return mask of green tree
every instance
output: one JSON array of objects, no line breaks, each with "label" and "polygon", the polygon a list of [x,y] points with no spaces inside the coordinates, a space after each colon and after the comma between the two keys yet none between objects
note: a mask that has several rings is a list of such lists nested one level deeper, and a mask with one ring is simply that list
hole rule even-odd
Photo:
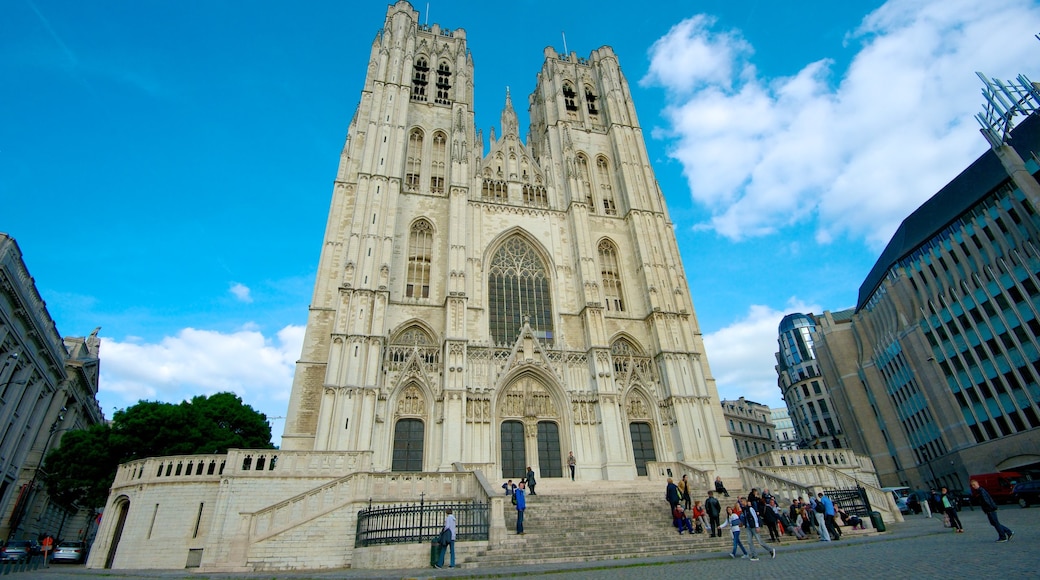
[{"label": "green tree", "polygon": [[265,415],[246,405],[236,394],[224,392],[208,396],[197,396],[179,404],[143,401],[115,413],[111,424],[95,425],[85,430],[67,432],[62,438],[60,446],[48,454],[45,465],[48,493],[60,503],[96,507],[103,507],[119,464],[140,458],[175,455],[223,453],[232,448],[255,449],[272,449],[270,425]]}]

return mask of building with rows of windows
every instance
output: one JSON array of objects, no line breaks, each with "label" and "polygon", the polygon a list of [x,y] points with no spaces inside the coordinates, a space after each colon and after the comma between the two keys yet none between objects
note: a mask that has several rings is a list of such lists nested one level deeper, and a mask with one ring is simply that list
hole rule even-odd
[{"label": "building with rows of windows", "polygon": [[821,374],[814,341],[817,325],[815,316],[799,313],[785,315],[779,326],[777,361],[778,384],[787,407],[796,437],[795,447],[810,449],[837,449],[849,447],[842,429],[838,415],[833,411],[834,406],[826,380]]},{"label": "building with rows of windows", "polygon": [[777,446],[773,438],[775,429],[771,416],[771,409],[767,406],[741,397],[737,400],[722,400],[721,405],[738,459],[743,459],[769,451],[775,450]]},{"label": "building with rows of windows", "polygon": [[822,370],[854,451],[871,455],[882,483],[920,488],[941,487],[967,489],[970,474],[1040,468],[1040,205],[1040,187],[1036,178],[1040,165],[1040,120],[1034,112],[1001,139],[991,139],[992,147],[904,221],[862,285],[855,310],[818,315],[814,337]]},{"label": "building with rows of windows", "polygon": [[[488,503],[502,499],[485,495],[481,481],[523,477],[529,465],[540,480],[564,477],[569,451],[577,458],[577,487],[592,481],[633,481],[670,470],[696,475],[705,488],[716,475],[737,483],[736,457],[708,363],[672,223],[650,162],[628,84],[614,51],[606,45],[585,58],[548,49],[529,102],[531,124],[526,142],[522,140],[510,93],[506,89],[499,134],[486,141],[474,125],[474,67],[464,30],[423,24],[409,3],[392,4],[374,40],[359,105],[351,121],[336,178],[301,355],[296,368],[280,451],[231,451],[227,455],[148,459],[121,465],[89,566],[243,570],[340,567],[402,566],[408,557],[423,560],[422,543],[383,552],[342,547],[355,534],[359,507],[370,503],[483,497]],[[504,533],[499,503],[488,533]],[[160,538],[166,550],[149,549]]]},{"label": "building with rows of windows", "polygon": [[774,441],[776,449],[785,450],[793,450],[798,449],[798,437],[788,408],[785,406],[770,409],[771,420],[774,426]]},{"label": "building with rows of windows", "polygon": [[47,490],[48,475],[44,460],[49,451],[59,447],[64,434],[102,423],[104,418],[96,398],[100,367],[98,330],[86,337],[61,337],[37,289],[16,240],[0,232],[0,539],[37,540],[43,533],[74,540],[89,540],[94,530],[94,506],[81,506],[50,496]]}]

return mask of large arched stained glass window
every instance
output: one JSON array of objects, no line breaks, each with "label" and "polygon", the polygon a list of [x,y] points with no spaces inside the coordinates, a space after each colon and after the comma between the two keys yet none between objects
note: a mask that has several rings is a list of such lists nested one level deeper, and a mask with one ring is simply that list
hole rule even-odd
[{"label": "large arched stained glass window", "polygon": [[489,328],[492,340],[498,344],[510,344],[515,341],[526,316],[536,337],[552,341],[553,335],[552,312],[548,274],[544,263],[531,246],[519,236],[514,236],[505,242],[490,261],[488,284],[489,314]]}]

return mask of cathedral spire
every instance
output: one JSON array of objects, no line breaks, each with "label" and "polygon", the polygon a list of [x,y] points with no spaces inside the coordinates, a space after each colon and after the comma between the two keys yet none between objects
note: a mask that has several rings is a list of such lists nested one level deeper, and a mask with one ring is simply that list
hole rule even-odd
[{"label": "cathedral spire", "polygon": [[512,105],[509,88],[507,85],[506,94],[505,105],[502,112],[501,119],[502,133],[503,137],[510,135],[518,138],[518,122],[517,117]]}]

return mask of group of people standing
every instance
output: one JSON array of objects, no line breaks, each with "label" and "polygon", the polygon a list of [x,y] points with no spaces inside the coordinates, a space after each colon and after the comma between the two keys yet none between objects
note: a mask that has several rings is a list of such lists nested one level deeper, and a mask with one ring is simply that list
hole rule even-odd
[{"label": "group of people standing", "polygon": [[[709,533],[710,537],[722,537],[722,528],[729,528],[733,539],[731,557],[736,558],[738,547],[743,553],[742,558],[750,557],[753,562],[758,560],[755,545],[756,541],[774,559],[777,550],[766,545],[759,532],[762,526],[768,527],[772,541],[779,541],[780,535],[778,527],[780,515],[774,498],[765,489],[760,497],[754,488],[747,497],[740,497],[732,507],[726,506],[725,521],[720,521],[722,506],[714,493],[719,493],[725,497],[729,495],[721,479],[717,478],[715,483],[716,491],[708,491],[702,508],[700,500],[694,501],[691,508],[691,489],[688,476],[684,475],[678,483],[668,477],[665,493],[673,518],[673,524],[678,528],[680,536],[687,529],[691,534],[700,529]],[[740,538],[742,528],[748,530],[750,553],[744,546]],[[692,518],[685,513],[692,509]]]}]

